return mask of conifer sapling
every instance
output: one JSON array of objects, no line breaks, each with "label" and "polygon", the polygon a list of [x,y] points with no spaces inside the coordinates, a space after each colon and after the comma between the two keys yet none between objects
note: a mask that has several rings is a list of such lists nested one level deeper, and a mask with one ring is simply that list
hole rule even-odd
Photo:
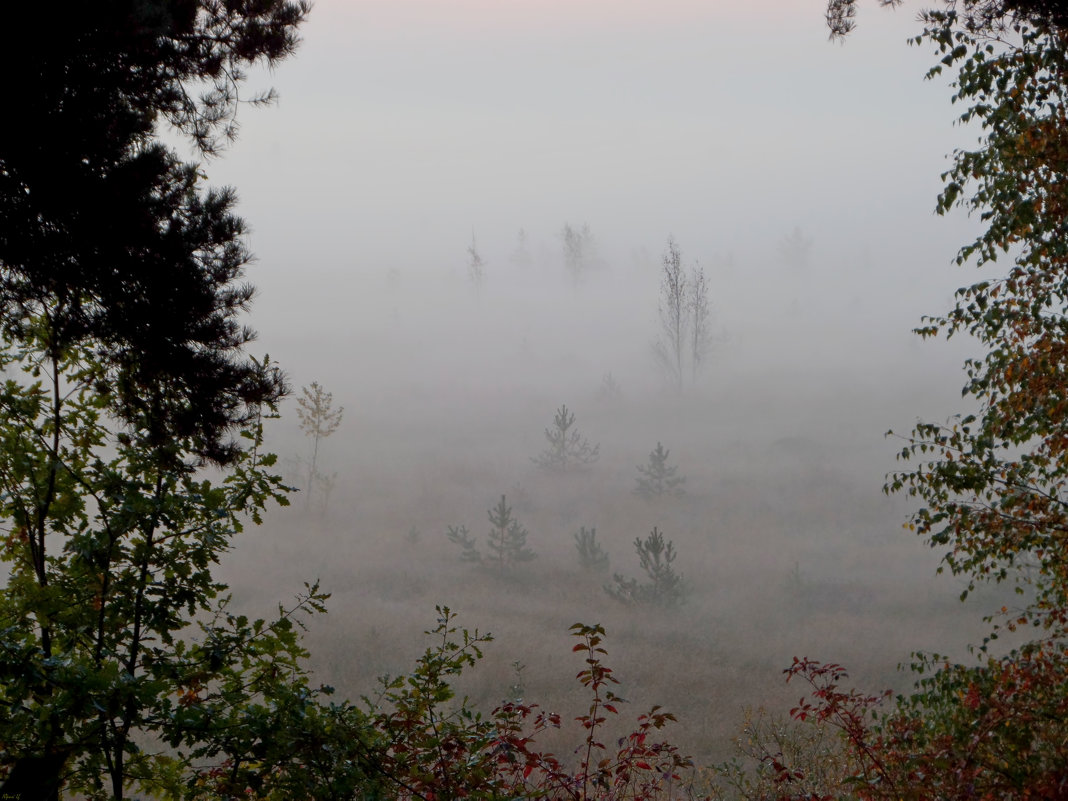
[{"label": "conifer sapling", "polygon": [[648,583],[639,583],[637,579],[629,579],[618,573],[613,575],[614,585],[605,585],[605,590],[610,596],[629,604],[649,605],[671,608],[681,605],[685,598],[686,590],[681,576],[671,567],[677,556],[672,542],[665,539],[663,534],[655,526],[646,539],[636,538],[634,544],[639,557],[641,567],[649,579]]},{"label": "conifer sapling", "polygon": [[494,564],[499,573],[503,574],[514,569],[518,563],[535,559],[535,553],[526,546],[527,531],[513,515],[511,507],[507,505],[506,496],[502,495],[499,503],[487,512],[492,528],[488,537],[489,561]]},{"label": "conifer sapling", "polygon": [[535,556],[534,552],[526,546],[527,530],[520,524],[507,503],[506,496],[502,495],[499,503],[487,512],[492,527],[487,537],[487,552],[484,556],[478,549],[474,538],[469,532],[466,526],[449,526],[446,533],[448,540],[461,548],[461,560],[490,567],[502,575],[512,571],[518,563],[533,560]]},{"label": "conifer sapling", "polygon": [[609,558],[607,553],[596,539],[596,528],[581,527],[579,531],[573,534],[579,557],[580,564],[585,571],[597,571],[608,570]]},{"label": "conifer sapling", "polygon": [[677,466],[668,466],[667,461],[670,451],[665,449],[659,441],[655,449],[650,454],[646,465],[637,467],[640,475],[637,479],[637,486],[633,492],[645,498],[652,498],[664,495],[682,495],[684,491],[681,485],[687,481],[685,477],[676,475],[678,470]]},{"label": "conifer sapling", "polygon": [[550,446],[533,460],[541,469],[551,472],[563,472],[576,467],[586,466],[596,462],[599,457],[599,445],[591,445],[574,427],[575,415],[567,409],[566,405],[562,405],[556,412],[552,427],[545,429],[545,436]]}]

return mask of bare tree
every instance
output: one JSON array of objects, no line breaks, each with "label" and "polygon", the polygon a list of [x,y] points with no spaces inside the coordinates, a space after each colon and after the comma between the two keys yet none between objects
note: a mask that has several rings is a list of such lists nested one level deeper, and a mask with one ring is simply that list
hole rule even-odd
[{"label": "bare tree", "polygon": [[669,237],[667,250],[662,257],[662,265],[659,312],[661,325],[661,334],[654,344],[654,355],[681,392],[683,383],[683,360],[686,347],[687,299],[687,280],[682,264],[681,252],[673,237]]},{"label": "bare tree", "polygon": [[469,255],[468,268],[468,276],[477,293],[479,294],[484,280],[484,261],[478,250],[477,243],[474,231],[472,231],[471,243],[467,250]]},{"label": "bare tree", "polygon": [[688,306],[690,329],[690,351],[692,379],[695,384],[699,371],[712,346],[711,319],[711,307],[708,295],[708,286],[704,269],[696,264],[691,272],[688,291]]},{"label": "bare tree", "polygon": [[516,247],[511,256],[511,261],[519,267],[525,269],[529,267],[532,261],[528,243],[528,236],[524,228],[520,228],[517,235],[517,240]]}]

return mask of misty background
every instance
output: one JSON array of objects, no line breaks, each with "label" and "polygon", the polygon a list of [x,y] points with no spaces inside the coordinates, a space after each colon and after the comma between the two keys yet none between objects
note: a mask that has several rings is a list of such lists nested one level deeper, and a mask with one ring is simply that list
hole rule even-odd
[{"label": "misty background", "polygon": [[[911,505],[880,492],[901,443],[883,435],[958,412],[968,341],[923,342],[911,332],[923,316],[948,310],[954,290],[975,277],[951,261],[975,227],[967,217],[932,214],[948,152],[971,143],[977,132],[956,126],[945,79],[922,80],[936,56],[905,43],[916,31],[915,8],[862,7],[858,29],[844,46],[827,43],[823,0],[752,0],[742,3],[474,0],[318,0],[296,59],[249,82],[281,94],[275,108],[242,111],[239,141],[208,169],[213,183],[237,186],[257,261],[248,276],[260,291],[249,322],[260,332],[256,347],[286,368],[295,389],[318,380],[346,410],[339,430],[320,445],[320,469],[335,478],[329,499],[301,496],[240,539],[223,576],[250,607],[291,595],[317,576],[334,595],[329,617],[313,624],[310,640],[316,674],[352,695],[371,691],[375,675],[408,670],[439,602],[460,610],[462,623],[499,636],[482,672],[470,679],[472,696],[492,707],[519,682],[534,700],[565,701],[573,671],[565,629],[577,620],[607,624],[609,651],[637,711],[657,701],[680,713],[684,749],[704,758],[721,757],[743,706],[797,698],[782,688],[781,671],[795,654],[842,662],[870,689],[908,684],[894,667],[919,648],[960,654],[981,629],[956,600],[961,584],[935,574],[939,556],[902,529]],[[670,235],[709,281],[714,344],[697,380],[678,393],[654,361],[662,257]],[[610,554],[612,571],[638,576],[633,541],[656,525],[675,543],[692,597],[675,612],[623,608],[576,567],[572,532],[595,525]],[[462,563],[443,531],[461,523],[483,539],[486,511],[506,493],[539,557],[509,582]],[[583,435],[601,446],[598,464],[569,477],[546,475],[532,462],[559,405],[569,406]],[[685,497],[647,502],[633,495],[637,470],[659,441],[687,480]],[[267,434],[289,481],[304,490],[310,448],[290,400]],[[589,229],[592,246],[580,275],[565,268],[564,225]],[[481,282],[470,280],[471,245],[484,262]],[[603,392],[608,373],[620,392]]]}]

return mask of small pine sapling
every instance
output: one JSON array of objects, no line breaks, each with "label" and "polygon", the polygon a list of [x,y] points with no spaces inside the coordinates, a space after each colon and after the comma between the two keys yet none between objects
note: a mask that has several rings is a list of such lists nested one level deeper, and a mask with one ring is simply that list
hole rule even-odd
[{"label": "small pine sapling", "polygon": [[617,573],[613,575],[614,585],[605,585],[605,590],[610,596],[629,604],[646,605],[673,608],[679,606],[684,601],[686,590],[681,575],[671,567],[677,556],[672,541],[665,541],[663,534],[655,527],[646,539],[636,538],[634,544],[640,560],[640,565],[649,580],[641,584],[637,579],[625,577]]},{"label": "small pine sapling", "polygon": [[633,492],[643,497],[649,499],[666,495],[681,496],[684,492],[681,485],[687,481],[685,477],[676,475],[678,470],[677,466],[668,466],[667,461],[670,451],[666,449],[658,441],[656,449],[651,452],[646,465],[636,467],[640,475],[637,479],[637,486]]},{"label": "small pine sapling", "polygon": [[461,547],[461,561],[475,563],[482,563],[482,558],[473,539],[465,525],[459,526],[448,526],[446,534],[449,541]]},{"label": "small pine sapling", "polygon": [[465,526],[448,526],[446,533],[448,540],[461,548],[461,561],[482,565],[492,568],[501,575],[512,572],[518,564],[535,558],[534,552],[526,546],[527,530],[519,523],[503,494],[499,503],[487,512],[492,527],[487,537],[487,552],[484,556],[479,550],[474,538]]},{"label": "small pine sapling", "polygon": [[555,414],[553,426],[545,429],[545,436],[550,446],[538,456],[532,459],[541,469],[551,472],[563,472],[573,468],[586,466],[596,462],[599,457],[599,445],[591,445],[574,427],[575,415],[567,409],[566,405],[562,405]]},{"label": "small pine sapling", "polygon": [[486,561],[494,566],[501,575],[513,570],[518,563],[533,560],[535,556],[534,552],[526,546],[527,530],[518,523],[506,501],[506,496],[502,495],[499,504],[487,512],[492,528],[488,536],[488,546],[489,554]]},{"label": "small pine sapling", "polygon": [[594,242],[589,225],[585,224],[581,227],[565,224],[561,235],[565,265],[575,282],[578,283],[586,270],[590,267],[594,260]]},{"label": "small pine sapling", "polygon": [[608,570],[609,558],[607,553],[596,539],[596,529],[581,527],[579,531],[573,534],[575,541],[581,567],[585,570],[591,572]]}]

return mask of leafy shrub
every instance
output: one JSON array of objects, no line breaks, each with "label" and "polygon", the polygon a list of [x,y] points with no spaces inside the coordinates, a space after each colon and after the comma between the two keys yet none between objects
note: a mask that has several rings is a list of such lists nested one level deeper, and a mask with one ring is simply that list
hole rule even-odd
[{"label": "leafy shrub", "polygon": [[857,764],[835,729],[825,722],[814,722],[810,725],[771,717],[762,708],[755,710],[745,709],[743,724],[734,740],[734,754],[731,759],[703,771],[711,798],[716,800],[761,801],[768,799],[826,799],[850,797],[850,777],[856,773]]},{"label": "leafy shrub", "polygon": [[482,647],[493,638],[456,627],[450,609],[438,607],[438,627],[427,634],[436,638],[437,645],[427,649],[411,675],[383,681],[381,696],[369,703],[368,717],[376,734],[376,772],[387,795],[400,799],[509,798],[548,798],[578,801],[649,801],[674,797],[682,782],[680,771],[693,765],[675,746],[652,738],[676,717],[656,706],[638,717],[633,729],[619,738],[609,738],[604,730],[610,715],[618,715],[618,705],[624,703],[611,688],[619,682],[602,660],[605,631],[601,625],[574,624],[570,631],[578,640],[572,650],[583,657],[585,666],[576,677],[588,693],[589,707],[575,718],[582,735],[573,764],[539,748],[536,741],[540,732],[564,727],[563,717],[517,700],[505,702],[483,718],[464,697],[457,702],[450,682],[482,657]]},{"label": "leafy shrub", "polygon": [[[998,658],[992,657],[975,666],[956,664],[938,655],[916,654],[911,669],[919,678],[911,695],[898,695],[891,711],[876,715],[876,708],[893,697],[889,690],[877,696],[840,688],[848,673],[839,665],[796,658],[786,674],[808,685],[808,693],[790,713],[797,720],[836,728],[855,767],[852,780],[855,794],[870,801],[891,801],[898,798],[1005,799],[1064,798],[1068,753],[1068,633],[1063,625],[1056,625],[1050,637],[1023,645]],[[791,790],[806,779],[805,771],[794,770],[783,776],[783,791]]]}]

